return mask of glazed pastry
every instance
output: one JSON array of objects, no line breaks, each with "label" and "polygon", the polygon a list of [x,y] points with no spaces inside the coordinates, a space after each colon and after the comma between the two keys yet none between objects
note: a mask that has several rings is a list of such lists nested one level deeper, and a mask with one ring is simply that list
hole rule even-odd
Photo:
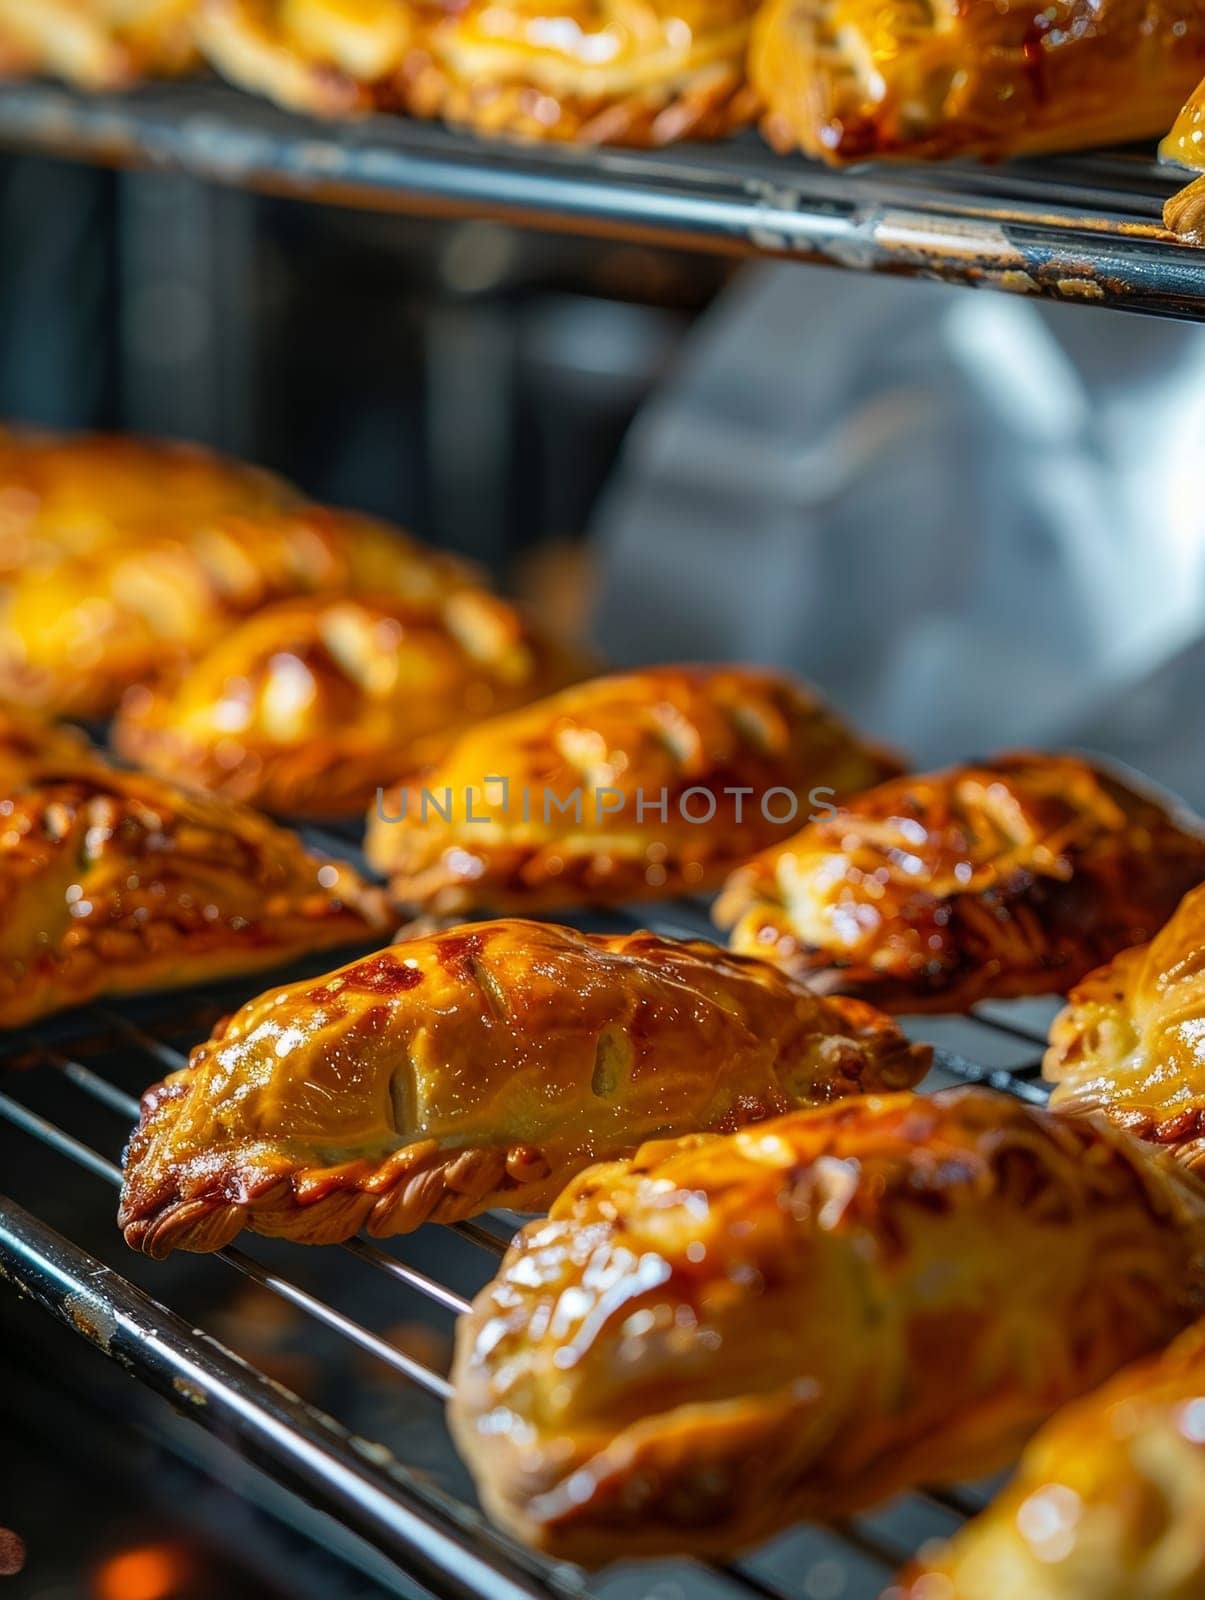
[{"label": "glazed pastry", "polygon": [[440,4],[438,0],[209,0],[200,28],[209,60],[232,80],[292,108],[324,115],[345,115],[377,108],[443,118],[486,132],[631,145],[661,145],[680,138],[718,136],[750,120],[756,107],[745,83],[744,62],[754,0],[519,0]]},{"label": "glazed pastry", "polygon": [[0,704],[0,802],[9,797],[16,786],[41,766],[57,765],[72,771],[83,762],[94,760],[100,765],[103,760],[99,752],[93,750],[83,733],[68,726],[49,723]]},{"label": "glazed pastry", "polygon": [[88,90],[120,89],[147,75],[173,75],[188,69],[195,61],[194,18],[198,0],[0,0],[0,76],[52,74]]},{"label": "glazed pastry", "polygon": [[923,7],[896,0],[769,0],[757,15],[750,55],[750,78],[766,107],[763,130],[778,150],[797,148],[834,164],[885,156],[923,160],[969,154],[992,159],[1118,143],[1162,135],[1205,68],[1205,8],[1199,0],[1022,0],[1007,5],[942,3]]},{"label": "glazed pastry", "polygon": [[126,540],[132,532],[147,535],[232,512],[261,512],[299,502],[299,495],[284,482],[265,471],[220,457],[195,445],[102,435],[58,435],[0,426],[0,579],[33,563],[98,553],[111,543]]},{"label": "glazed pastry", "polygon": [[[1205,170],[1205,81],[1202,80],[1182,110],[1171,132],[1160,147],[1160,155],[1164,161],[1197,171]],[[1168,228],[1188,243],[1205,245],[1205,175],[1197,178],[1168,201],[1164,209],[1164,219]]]},{"label": "glazed pastry", "polygon": [[981,1475],[1003,1465],[1052,1410],[1171,1337],[1205,1304],[1205,1193],[1173,1162],[1115,1130],[1060,1118],[984,1088],[870,1097],[788,1116],[720,1140],[702,1136],[646,1145],[633,1160],[592,1168],[569,1186],[546,1219],[526,1227],[458,1330],[450,1424],[488,1510],[505,1528],[554,1557],[585,1563],[674,1554],[725,1555],[764,1539],[798,1519],[840,1519],[909,1486]]},{"label": "glazed pastry", "polygon": [[578,675],[572,655],[538,633],[508,603],[479,589],[463,589],[438,606],[342,597],[312,597],[271,605],[225,633],[174,682],[129,691],[112,733],[116,748],[133,763],[283,815],[322,817],[363,814],[381,785],[394,784],[437,756],[465,725],[537,698]]},{"label": "glazed pastry", "polygon": [[421,547],[396,530],[356,514],[313,508],[254,516],[225,516],[153,538],[130,535],[89,556],[71,557],[19,573],[0,597],[0,697],[49,713],[100,717],[115,709],[126,689],[191,658],[224,634],[232,622],[272,600],[295,594],[370,589],[426,604],[468,581],[470,573],[458,560]]},{"label": "glazed pastry", "polygon": [[1185,897],[1175,914],[1151,943],[1124,951],[1106,966],[1092,973],[1071,993],[1070,1002],[1053,1023],[1043,1073],[1055,1086],[1051,1105],[1061,1111],[1077,1114],[1100,1111],[1136,1135],[1169,1146],[1186,1164],[1205,1171],[1205,889],[1204,885]]},{"label": "glazed pastry", "polygon": [[59,764],[36,769],[0,803],[0,1027],[12,1027],[99,996],[178,986],[278,966],[307,952],[377,940],[390,925],[379,891],[367,887],[349,867],[307,854],[298,838],[255,813],[178,789],[159,780],[85,763],[71,771]]},{"label": "glazed pastry", "polygon": [[893,1012],[960,1011],[989,998],[1065,992],[1096,965],[1160,928],[1186,890],[1205,878],[1205,838],[1201,822],[1075,757],[1024,753],[891,783],[857,797],[833,817],[820,820],[735,874],[715,907],[718,924],[732,928],[732,948],[777,962],[824,991],[856,994]]},{"label": "glazed pastry", "polygon": [[1070,1406],[1036,1436],[1024,1455],[1017,1475],[991,1507],[946,1545],[922,1553],[922,1560],[883,1600],[1198,1600],[1205,1592],[1205,1322],[1187,1331],[1161,1356],[1128,1369],[1093,1395]]},{"label": "glazed pastry", "polygon": [[430,1219],[448,1223],[500,1204],[530,1210],[545,1206],[569,1177],[602,1156],[629,1152],[654,1131],[737,1127],[791,1107],[918,1080],[929,1064],[927,1047],[909,1045],[893,1023],[857,1003],[820,1001],[760,963],[743,962],[704,942],[683,943],[641,933],[619,937],[592,936],[552,925],[502,920],[405,941],[320,980],[301,983],[254,999],[195,1051],[188,1066],[148,1092],[127,1157],[120,1219],[128,1244],[153,1255],[221,1248],[243,1228],[309,1243],[335,1243],[364,1228],[378,1237],[409,1231]]},{"label": "glazed pastry", "polygon": [[439,913],[478,907],[520,911],[663,897],[715,887],[732,866],[790,831],[794,819],[875,782],[899,767],[891,757],[857,739],[813,693],[785,675],[755,668],[674,666],[598,678],[467,731],[423,781],[386,796],[370,815],[366,849],[373,864],[388,875],[399,902]]}]

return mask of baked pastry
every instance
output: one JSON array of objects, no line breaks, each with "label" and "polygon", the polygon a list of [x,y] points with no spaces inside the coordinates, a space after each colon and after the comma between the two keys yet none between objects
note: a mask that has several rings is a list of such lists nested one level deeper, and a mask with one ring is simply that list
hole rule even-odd
[{"label": "baked pastry", "polygon": [[228,631],[174,680],[127,692],[112,734],[116,748],[133,763],[277,813],[314,818],[364,813],[381,785],[394,784],[437,756],[463,726],[497,712],[526,703],[581,675],[572,654],[538,632],[506,602],[480,589],[463,589],[436,605],[347,597],[310,597],[271,605]]},{"label": "baked pastry", "polygon": [[189,68],[196,60],[193,27],[198,0],[0,0],[0,76],[52,74],[88,90],[123,88],[147,75],[175,75]]},{"label": "baked pastry", "polygon": [[1160,928],[1186,890],[1205,878],[1205,834],[1199,821],[1077,757],[1023,753],[893,782],[854,798],[835,815],[819,820],[735,874],[716,905],[716,921],[732,930],[732,948],[777,962],[823,991],[856,994],[894,1012],[960,1011],[989,998],[1065,992],[1095,965]]},{"label": "baked pastry", "polygon": [[1205,885],[1186,895],[1175,914],[1151,943],[1126,950],[1074,988],[1068,1004],[1052,1024],[1043,1075],[1055,1085],[1051,1105],[1073,1115],[1100,1111],[1136,1135],[1168,1146],[1186,1163],[1205,1172],[1205,889]]},{"label": "baked pastry", "polygon": [[148,1092],[127,1156],[120,1219],[128,1243],[152,1255],[221,1248],[243,1228],[309,1243],[338,1242],[363,1227],[378,1237],[409,1231],[428,1219],[450,1222],[500,1204],[527,1210],[544,1206],[570,1176],[601,1156],[631,1151],[653,1131],[737,1127],[797,1105],[918,1080],[929,1064],[927,1047],[909,1045],[893,1023],[859,1004],[822,1002],[759,963],[744,962],[705,942],[683,943],[644,933],[615,937],[591,936],[553,925],[501,920],[405,941],[329,976],[268,993],[248,1004],[193,1053],[189,1066]]},{"label": "baked pastry", "polygon": [[232,80],[292,108],[323,115],[347,115],[376,108],[447,119],[489,133],[646,146],[688,137],[718,136],[750,120],[756,107],[745,81],[744,61],[755,0],[509,0],[503,5],[481,0],[208,0],[200,28],[208,60]]},{"label": "baked pastry", "polygon": [[883,1600],[1193,1600],[1205,1593],[1205,1322],[1182,1334],[1161,1356],[1134,1366],[1090,1396],[1067,1408],[1037,1435],[1024,1454],[1018,1474],[988,1510],[945,1545],[922,1553],[922,1559]]},{"label": "baked pastry", "polygon": [[1159,150],[1164,161],[1204,173],[1169,200],[1164,207],[1164,220],[1168,228],[1188,243],[1205,245],[1205,79],[1194,91]]},{"label": "baked pastry", "polygon": [[396,530],[352,513],[311,508],[253,516],[233,515],[191,524],[155,537],[129,535],[92,554],[71,557],[17,574],[0,598],[0,698],[48,713],[100,717],[114,710],[128,686],[146,681],[192,657],[224,634],[230,623],[276,598],[308,592],[380,591],[424,604],[469,581],[470,571],[456,559],[421,547]]},{"label": "baked pastry", "polygon": [[133,533],[148,535],[231,512],[261,512],[300,502],[292,487],[264,470],[222,458],[196,445],[104,435],[60,435],[0,426],[0,579],[32,564],[71,555],[91,555]]},{"label": "baked pastry", "polygon": [[646,1145],[632,1160],[592,1168],[569,1186],[546,1219],[526,1227],[458,1330],[450,1424],[488,1510],[505,1528],[553,1556],[585,1563],[669,1554],[724,1555],[764,1539],[798,1518],[839,1519],[910,1485],[980,1475],[1004,1464],[1053,1409],[1165,1341],[1199,1311],[1205,1289],[1205,1192],[1169,1160],[1115,1130],[1052,1116],[1006,1095],[969,1087],[927,1095],[870,1096],[788,1116],[723,1139],[702,1136]]},{"label": "baked pastry", "polygon": [[0,1027],[12,1027],[103,995],[179,986],[280,965],[311,951],[377,940],[392,924],[379,894],[346,865],[310,855],[294,835],[246,809],[184,791],[159,780],[86,762],[35,768],[0,801]]},{"label": "baked pastry", "polygon": [[518,911],[655,898],[716,887],[731,867],[790,830],[793,820],[898,770],[894,758],[858,739],[813,692],[783,674],[756,668],[667,666],[598,678],[464,732],[433,772],[383,799],[370,816],[366,847],[372,864],[388,875],[399,902],[440,913],[479,907]]},{"label": "baked pastry", "polygon": [[49,723],[0,704],[0,801],[31,772],[44,765],[54,764],[72,770],[82,762],[94,760],[100,765],[103,759],[98,751],[94,751],[82,732],[66,725]]},{"label": "baked pastry", "polygon": [[970,154],[993,159],[1128,141],[1163,134],[1205,67],[1205,9],[1198,0],[1024,0],[1009,5],[944,3],[928,7],[895,0],[769,0],[756,17],[750,55],[750,79],[765,103],[764,132],[779,150],[798,148],[834,164],[885,156],[923,160]]}]

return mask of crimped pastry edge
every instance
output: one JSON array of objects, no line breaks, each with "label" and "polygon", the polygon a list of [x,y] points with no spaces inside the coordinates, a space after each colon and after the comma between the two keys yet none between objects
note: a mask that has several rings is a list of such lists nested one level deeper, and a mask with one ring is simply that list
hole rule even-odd
[{"label": "crimped pastry edge", "polygon": [[[338,1243],[364,1229],[376,1238],[411,1232],[426,1222],[454,1223],[500,1205],[518,1211],[546,1210],[570,1179],[585,1167],[624,1157],[650,1137],[644,1133],[614,1146],[601,1146],[583,1159],[575,1146],[572,1162],[556,1143],[446,1146],[434,1139],[420,1139],[380,1158],[366,1157],[323,1168],[276,1163],[257,1172],[252,1163],[232,1180],[201,1160],[197,1185],[143,1193],[136,1172],[141,1147],[150,1141],[157,1121],[190,1086],[187,1068],[147,1090],[122,1164],[127,1174],[117,1220],[130,1247],[161,1260],[176,1249],[204,1252],[220,1249],[244,1230],[311,1243]],[[920,1082],[932,1061],[931,1046],[909,1040],[885,1017],[858,999],[839,997],[836,1002],[849,1035],[867,1052],[862,1074],[847,1087],[834,1089],[834,1099],[894,1091]],[[760,1117],[750,1116],[746,1100],[743,1127],[782,1113],[768,1104]]]}]

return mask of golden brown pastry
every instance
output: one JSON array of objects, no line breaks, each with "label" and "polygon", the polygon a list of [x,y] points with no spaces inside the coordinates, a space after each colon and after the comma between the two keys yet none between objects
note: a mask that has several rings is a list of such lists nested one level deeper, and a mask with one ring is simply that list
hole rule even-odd
[{"label": "golden brown pastry", "polygon": [[[1180,114],[1170,133],[1160,146],[1160,155],[1164,161],[1205,173],[1205,79],[1197,87]],[[1205,244],[1205,174],[1190,183],[1165,204],[1164,221],[1169,229],[1180,236],[1186,243]]]},{"label": "golden brown pastry", "polygon": [[60,435],[0,426],[0,579],[31,564],[75,555],[90,556],[134,534],[151,535],[232,512],[261,512],[299,503],[300,496],[274,474],[217,456],[196,445],[104,435]]},{"label": "golden brown pastry", "polygon": [[1173,917],[1151,943],[1127,950],[1079,984],[1052,1026],[1043,1075],[1056,1086],[1050,1103],[1058,1110],[1076,1114],[1100,1111],[1141,1138],[1167,1145],[1189,1166],[1205,1169],[1205,885],[1186,895]]},{"label": "golden brown pastry", "polygon": [[468,581],[471,574],[461,562],[420,546],[395,529],[353,513],[309,508],[195,522],[155,537],[129,535],[92,554],[71,557],[20,572],[0,596],[0,698],[50,713],[100,717],[115,708],[125,690],[191,658],[224,634],[231,622],[278,598],[310,592],[378,591],[426,604]]},{"label": "golden brown pastry", "polygon": [[1019,753],[919,777],[903,778],[856,797],[833,817],[821,819],[735,874],[716,905],[716,922],[732,929],[732,948],[777,962],[825,992],[854,993],[893,1012],[960,1011],[988,998],[1065,992],[1094,966],[1162,926],[1184,892],[1205,877],[1205,834],[1202,823],[1076,757]]},{"label": "golden brown pastry", "polygon": [[755,0],[468,0],[208,0],[200,28],[208,59],[230,79],[292,108],[332,116],[385,108],[467,124],[483,132],[634,145],[661,145],[680,138],[718,136],[750,120],[756,106],[745,82],[744,59]]},{"label": "golden brown pastry", "polygon": [[194,19],[199,0],[0,0],[0,76],[53,74],[88,90],[119,89],[147,75],[175,75],[195,63]]},{"label": "golden brown pastry", "polygon": [[792,820],[899,769],[892,757],[858,739],[814,693],[786,675],[760,668],[665,666],[598,678],[469,730],[422,780],[386,796],[370,814],[366,849],[373,864],[388,875],[399,902],[439,913],[479,907],[519,911],[664,897],[716,887],[730,868],[791,829]]},{"label": "golden brown pastry", "polygon": [[804,1517],[831,1521],[912,1485],[980,1475],[1004,1464],[1053,1409],[1165,1341],[1199,1311],[1205,1294],[1205,1191],[1169,1160],[1118,1131],[1058,1117],[982,1088],[937,1093],[854,1099],[717,1139],[703,1136],[647,1145],[633,1160],[592,1168],[568,1187],[545,1220],[526,1227],[458,1330],[450,1424],[489,1512],[509,1530],[553,1556],[592,1564],[627,1556],[730,1554]]},{"label": "golden brown pastry", "polygon": [[928,1066],[928,1048],[909,1045],[893,1023],[857,1003],[820,1001],[761,963],[744,962],[705,942],[679,942],[641,933],[619,937],[590,936],[553,925],[501,920],[405,941],[317,981],[300,983],[255,999],[193,1053],[189,1066],[149,1091],[127,1157],[120,1221],[129,1244],[150,1254],[221,1248],[243,1228],[309,1243],[334,1243],[364,1228],[379,1237],[411,1230],[430,1218],[447,1223],[501,1204],[528,1210],[544,1206],[570,1176],[601,1156],[629,1152],[654,1131],[737,1127],[800,1104],[918,1080]]},{"label": "golden brown pastry", "polygon": [[71,772],[82,762],[94,760],[100,765],[103,759],[98,751],[94,751],[81,731],[67,726],[46,722],[0,703],[0,801],[9,796],[14,788],[39,766],[60,765]]},{"label": "golden brown pastry", "polygon": [[230,629],[174,680],[128,692],[113,731],[114,746],[133,763],[280,814],[313,817],[363,814],[381,785],[395,784],[437,756],[465,725],[539,697],[580,675],[572,655],[535,630],[506,602],[479,589],[463,589],[434,606],[386,600],[318,596],[277,603]]},{"label": "golden brown pastry", "polygon": [[160,780],[83,763],[39,766],[0,800],[0,1027],[12,1027],[95,997],[190,984],[283,964],[307,952],[372,941],[391,925],[380,895],[345,865],[310,855],[294,835],[248,810],[182,790]]},{"label": "golden brown pastry", "polygon": [[1037,1435],[1024,1454],[1018,1474],[989,1509],[946,1545],[922,1553],[922,1559],[883,1600],[1199,1600],[1205,1593],[1205,1322],[1187,1331],[1161,1356],[1128,1369],[1097,1392],[1067,1408]]},{"label": "golden brown pastry", "polygon": [[1205,5],[1199,0],[1024,0],[997,5],[985,0],[919,5],[907,0],[768,0],[757,15],[750,54],[750,80],[766,106],[763,131],[780,151],[797,147],[834,164],[876,157],[939,158],[963,154],[995,159],[1162,135],[1205,68]]}]

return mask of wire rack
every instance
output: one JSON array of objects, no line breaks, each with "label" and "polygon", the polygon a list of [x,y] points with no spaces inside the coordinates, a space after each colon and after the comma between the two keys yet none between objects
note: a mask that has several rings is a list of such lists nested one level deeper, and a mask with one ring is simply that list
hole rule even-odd
[{"label": "wire rack", "polygon": [[[407,1468],[387,1439],[370,1438],[302,1399],[156,1297],[125,1275],[143,1262],[128,1255],[119,1271],[5,1194],[0,1194],[0,1275],[192,1418],[373,1547],[404,1575],[440,1600],[553,1600],[557,1597],[752,1597],[756,1600],[853,1600],[873,1596],[923,1537],[946,1532],[983,1502],[982,1490],[931,1490],[835,1528],[802,1530],[751,1558],[728,1564],[674,1564],[590,1574],[536,1557],[491,1527],[474,1507],[463,1476],[452,1493],[436,1475]],[[135,1091],[186,1063],[185,1043],[263,985],[244,984],[111,1006],[95,1004],[51,1025],[10,1035],[0,1042],[0,1115],[9,1137],[35,1141],[89,1186],[85,1203],[93,1219],[111,1216],[121,1171],[115,1159],[139,1110]],[[1031,1006],[985,1008],[969,1019],[927,1019],[920,1033],[937,1043],[931,1088],[953,1081],[981,1081],[1034,1101],[1046,1098],[1038,1075],[1044,1017]],[[468,1276],[477,1284],[486,1281],[520,1218],[499,1211],[449,1229],[426,1228],[386,1249],[358,1238],[333,1249],[343,1265],[385,1281],[386,1301],[412,1296],[448,1323],[468,1307],[467,1295],[412,1262],[419,1242],[440,1261],[452,1243],[469,1254]],[[291,1307],[298,1316],[412,1386],[416,1405],[441,1407],[450,1391],[444,1375],[336,1304],[338,1292],[318,1293],[300,1283],[297,1251],[286,1271],[241,1248],[227,1247],[216,1257],[226,1268]],[[608,918],[608,925],[695,936],[706,927],[700,907],[686,904],[635,917]],[[169,1276],[180,1299],[180,1272],[197,1273],[210,1258],[176,1258]],[[54,1118],[38,1108],[39,1086],[53,1078],[60,1112]],[[71,1130],[85,1114],[103,1133],[92,1143]],[[34,1184],[39,1199],[62,1188],[58,1173]],[[302,1251],[307,1266],[333,1252]],[[114,1227],[112,1253],[119,1261],[125,1251]],[[0,1148],[0,1174],[16,1169]],[[31,1170],[47,1174],[37,1154]]]},{"label": "wire rack", "polygon": [[859,270],[914,276],[1193,320],[1205,320],[1205,251],[1180,245],[1161,225],[1162,205],[1185,178],[1158,163],[1150,149],[1086,153],[992,166],[970,163],[887,166],[836,172],[802,158],[777,158],[754,132],[717,144],[686,144],[661,151],[635,152],[490,140],[398,117],[338,124],[312,123],[212,80],[143,86],[130,94],[86,96],[39,83],[0,87],[0,146],[107,165],[177,170],[222,184],[379,211],[495,218],[551,230],[747,256],[770,256]]}]

